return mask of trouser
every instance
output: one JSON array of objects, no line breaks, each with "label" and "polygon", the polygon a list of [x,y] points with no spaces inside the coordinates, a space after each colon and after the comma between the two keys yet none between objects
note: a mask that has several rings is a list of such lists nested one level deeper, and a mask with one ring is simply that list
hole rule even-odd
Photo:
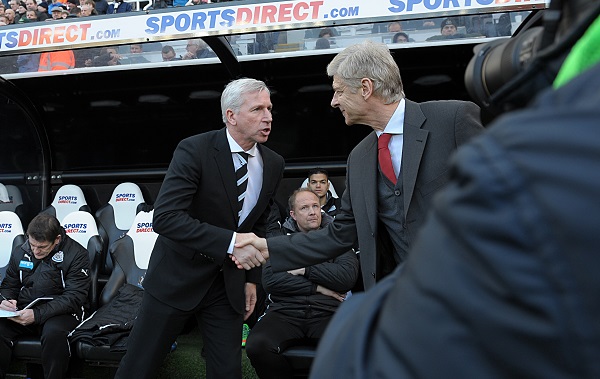
[{"label": "trouser", "polygon": [[147,379],[155,377],[166,355],[170,350],[171,346],[189,318],[195,316],[197,320],[202,336],[206,361],[206,379],[242,379],[241,358],[241,337],[243,321],[243,315],[236,312],[231,306],[227,297],[222,272],[217,277],[199,305],[191,311],[182,311],[161,302],[145,291],[140,310],[127,343],[127,351],[116,372],[115,379]]},{"label": "trouser", "polygon": [[42,366],[44,373],[44,377],[47,379],[63,378],[68,368],[71,353],[67,335],[77,326],[78,322],[74,316],[65,314],[56,316],[49,318],[43,325],[34,325],[23,326],[15,322],[5,318],[0,319],[0,378],[4,378],[6,374],[11,361],[12,353],[13,341],[17,336],[26,335],[40,336],[42,350],[41,355]]},{"label": "trouser", "polygon": [[246,352],[258,376],[262,379],[283,379],[292,377],[292,370],[282,352],[289,347],[294,345],[303,340],[321,338],[333,314],[329,312],[320,312],[308,314],[303,317],[296,317],[276,311],[267,310],[266,314],[259,320],[249,334],[246,346]]}]

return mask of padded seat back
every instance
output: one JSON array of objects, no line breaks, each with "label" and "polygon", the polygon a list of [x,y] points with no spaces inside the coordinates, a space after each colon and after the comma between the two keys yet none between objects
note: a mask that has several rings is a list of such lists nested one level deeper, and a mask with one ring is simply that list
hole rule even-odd
[{"label": "padded seat back", "polygon": [[91,285],[89,298],[91,303],[90,305],[92,310],[97,309],[98,293],[97,288],[97,282],[100,265],[106,253],[103,249],[103,241],[99,234],[96,222],[94,218],[89,212],[83,211],[76,211],[70,213],[63,218],[62,225],[66,233],[74,240],[88,250],[90,263],[90,269]]},{"label": "padded seat back", "polygon": [[[106,251],[115,241],[123,236],[130,228],[133,225],[134,219],[139,211],[147,208],[141,189],[134,183],[126,182],[118,185],[114,190],[108,203],[101,207],[95,214],[99,229],[100,234],[104,242],[104,247]],[[113,268],[112,257],[108,254],[101,270],[101,274],[109,275]]]},{"label": "padded seat back", "polygon": [[84,195],[83,192],[79,186],[68,184],[70,185],[64,185],[59,188],[56,193],[53,201],[50,206],[49,206],[41,212],[53,214],[62,224],[64,217],[73,212],[82,211],[91,212]]},{"label": "padded seat back", "polygon": [[[140,211],[133,220],[133,224],[124,236],[114,242],[110,247],[109,251],[113,258],[114,268],[100,296],[100,306],[107,304],[118,294],[123,285],[127,283],[142,287],[151,253],[158,235],[153,230],[152,223],[153,211]],[[92,365],[117,367],[125,352],[111,350],[111,346],[105,345],[96,346],[89,343],[84,340],[76,341],[74,348],[77,356]]]},{"label": "padded seat back", "polygon": [[0,211],[11,211],[17,214],[21,220],[21,224],[23,222],[24,212],[24,206],[22,198],[21,192],[17,186],[11,185],[4,185],[0,182]]},{"label": "padded seat back", "polygon": [[6,270],[9,263],[12,251],[18,246],[22,245],[26,240],[25,235],[21,221],[17,214],[11,211],[0,211],[0,284],[5,276]]},{"label": "padded seat back", "polygon": [[152,223],[152,219],[154,211],[148,212],[140,211],[135,218],[133,224],[124,236],[113,243],[109,249],[111,255],[114,263],[114,267],[110,277],[101,294],[100,305],[106,304],[111,298],[115,296],[122,285],[126,283],[142,287],[151,254],[158,235],[153,229]]}]

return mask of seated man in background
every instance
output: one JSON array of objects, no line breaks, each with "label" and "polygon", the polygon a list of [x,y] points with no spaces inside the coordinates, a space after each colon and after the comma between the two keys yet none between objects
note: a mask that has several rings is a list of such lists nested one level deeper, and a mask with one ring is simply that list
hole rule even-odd
[{"label": "seated man in background", "polygon": [[[266,312],[250,332],[246,346],[246,352],[260,379],[292,377],[291,368],[286,358],[280,355],[286,348],[304,339],[318,339],[322,336],[329,321],[358,278],[359,264],[355,252],[351,250],[332,260],[312,266],[289,271],[274,273],[268,260],[263,269],[263,286],[268,294],[269,304]],[[306,233],[320,228],[330,223],[334,219],[321,211],[318,196],[305,187],[295,191],[289,198],[290,213],[281,230],[281,234]]]},{"label": "seated man in background", "polygon": [[[12,252],[6,275],[0,287],[1,302],[0,311],[16,312],[17,316],[0,319],[0,378],[4,378],[11,360],[13,341],[18,335],[32,335],[41,336],[42,349],[41,358],[45,379],[63,378],[68,368],[70,352],[67,336],[82,320],[83,308],[87,301],[90,284],[88,252],[78,243],[67,236],[56,217],[48,214],[39,214],[30,223],[27,229],[28,240]],[[40,302],[29,308],[23,308],[39,297],[48,297],[53,299]]]},{"label": "seated man in background", "polygon": [[307,187],[318,196],[321,209],[330,216],[335,216],[340,208],[341,201],[338,196],[334,196],[330,190],[330,185],[328,173],[324,168],[317,168],[310,170],[307,177]]}]

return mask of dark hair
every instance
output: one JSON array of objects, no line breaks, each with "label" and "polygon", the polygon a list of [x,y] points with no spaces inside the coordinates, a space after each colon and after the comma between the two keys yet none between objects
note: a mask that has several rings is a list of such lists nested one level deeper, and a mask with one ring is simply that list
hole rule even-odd
[{"label": "dark hair", "polygon": [[171,52],[175,53],[174,48],[170,45],[166,45],[162,47],[161,53],[163,54]]},{"label": "dark hair", "polygon": [[309,180],[311,176],[317,174],[322,174],[329,178],[329,175],[327,170],[319,167],[317,167],[308,171],[307,177]]},{"label": "dark hair", "polygon": [[310,189],[306,187],[302,187],[295,190],[290,196],[288,200],[288,204],[289,210],[294,210],[295,201],[298,194],[304,192],[309,192],[314,194],[318,199],[318,195],[317,195]]},{"label": "dark hair", "polygon": [[397,32],[393,37],[392,43],[397,43],[398,41],[397,42],[398,37],[403,36],[405,37],[407,42],[409,41],[409,38],[407,34],[403,32]]},{"label": "dark hair", "polygon": [[330,37],[333,37],[334,35],[333,30],[330,28],[324,28],[320,30],[318,37],[322,37],[327,34],[329,34]]},{"label": "dark hair", "polygon": [[53,242],[59,234],[61,236],[62,229],[61,225],[56,217],[46,213],[40,213],[32,219],[28,226],[27,231],[27,235],[36,241],[40,241]]}]

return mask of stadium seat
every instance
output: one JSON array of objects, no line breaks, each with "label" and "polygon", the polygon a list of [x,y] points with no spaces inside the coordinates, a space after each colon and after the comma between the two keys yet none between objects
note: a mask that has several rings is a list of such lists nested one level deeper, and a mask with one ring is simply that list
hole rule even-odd
[{"label": "stadium seat", "polygon": [[[122,237],[131,227],[136,216],[141,210],[147,211],[152,208],[146,204],[140,188],[134,183],[126,182],[118,185],[114,190],[108,203],[98,209],[95,216],[98,223],[99,231],[104,243],[104,251],[107,251],[110,246],[118,239]],[[101,277],[108,277],[113,269],[112,257],[107,253],[99,273]]]},{"label": "stadium seat", "polygon": [[15,213],[11,211],[0,211],[0,284],[5,276],[6,271],[12,251],[18,246],[23,244],[26,240],[23,228],[19,216]]},{"label": "stadium seat", "polygon": [[[152,224],[153,211],[148,212],[142,211],[137,214],[132,226],[123,237],[114,242],[109,250],[114,262],[114,268],[100,296],[99,305],[102,306],[107,304],[116,296],[123,285],[127,283],[138,287],[142,287],[152,250],[158,234],[153,231]],[[84,341],[79,341],[74,344],[74,349],[78,357],[92,365],[117,367],[125,352],[112,351],[110,346],[105,345],[95,346]]]},{"label": "stadium seat", "polygon": [[69,214],[76,211],[81,211],[92,212],[86,201],[85,197],[81,188],[75,185],[62,185],[57,191],[51,205],[44,209],[42,212],[54,215],[62,224],[65,217]]},{"label": "stadium seat", "polygon": [[92,280],[89,297],[90,301],[90,309],[94,310],[97,309],[98,293],[98,285],[97,281],[101,260],[105,255],[103,252],[103,241],[99,234],[96,222],[92,214],[86,211],[75,211],[66,215],[61,223],[66,232],[72,239],[76,241],[88,250],[90,262],[90,276]]},{"label": "stadium seat", "polygon": [[11,211],[15,213],[20,217],[21,223],[23,223],[25,212],[25,207],[22,198],[21,192],[17,186],[11,185],[5,185],[0,182],[0,211]]},{"label": "stadium seat", "polygon": [[296,379],[305,378],[309,378],[310,370],[313,361],[316,355],[316,348],[318,340],[308,339],[310,340],[304,340],[302,343],[295,345],[289,347],[281,353],[287,360],[292,368],[293,372],[292,378]]}]

